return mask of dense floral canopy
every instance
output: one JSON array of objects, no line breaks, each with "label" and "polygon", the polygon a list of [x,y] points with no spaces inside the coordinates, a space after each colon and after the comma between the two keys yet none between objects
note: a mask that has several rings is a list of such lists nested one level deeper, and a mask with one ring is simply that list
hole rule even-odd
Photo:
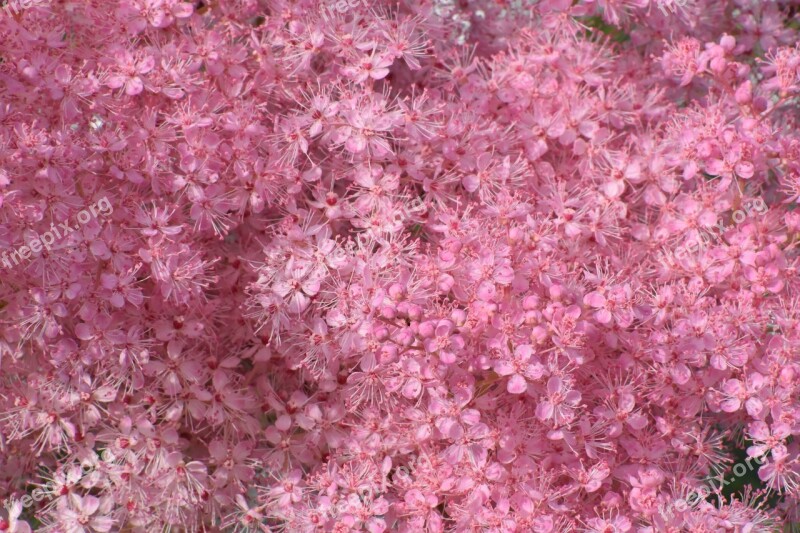
[{"label": "dense floral canopy", "polygon": [[[0,10],[0,499],[0,532],[439,532],[548,533],[775,532],[797,520],[800,490],[800,281],[798,273],[800,170],[800,1],[752,0],[329,0],[9,0]],[[748,469],[748,483],[708,485],[708,477],[739,478]]]}]

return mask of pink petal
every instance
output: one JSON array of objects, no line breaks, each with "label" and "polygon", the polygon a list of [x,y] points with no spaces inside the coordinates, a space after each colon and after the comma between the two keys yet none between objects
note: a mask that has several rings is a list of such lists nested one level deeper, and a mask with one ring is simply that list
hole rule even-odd
[{"label": "pink petal", "polygon": [[518,374],[514,374],[508,382],[507,387],[507,391],[512,394],[521,394],[527,390],[527,382],[523,377]]}]

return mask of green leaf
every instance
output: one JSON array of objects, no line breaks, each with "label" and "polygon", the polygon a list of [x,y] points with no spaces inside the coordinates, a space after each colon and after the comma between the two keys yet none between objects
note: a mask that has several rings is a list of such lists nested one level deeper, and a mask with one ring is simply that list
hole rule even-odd
[{"label": "green leaf", "polygon": [[[590,17],[582,17],[581,20],[585,25],[601,32],[610,38],[614,42],[619,43],[623,43],[630,40],[630,35],[624,32],[621,28],[608,24],[599,16],[592,16]],[[591,37],[591,32],[587,32],[587,37]]]}]

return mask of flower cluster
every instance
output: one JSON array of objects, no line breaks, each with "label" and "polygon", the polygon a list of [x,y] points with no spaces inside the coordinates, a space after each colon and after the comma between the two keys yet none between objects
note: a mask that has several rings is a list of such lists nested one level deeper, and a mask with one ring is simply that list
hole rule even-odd
[{"label": "flower cluster", "polygon": [[[704,249],[709,240],[719,240],[725,233],[728,229],[720,219],[715,227],[702,232],[699,241],[691,240],[684,245],[680,246],[674,250],[674,257],[680,259],[685,253],[695,253],[700,249]],[[767,205],[759,197],[756,200],[748,204],[742,209],[737,210],[732,213],[730,219],[736,224],[743,222],[746,218],[752,214],[759,215],[767,211]],[[662,254],[659,256],[668,261],[671,259]],[[719,233],[714,232],[719,231]]]},{"label": "flower cluster", "polygon": [[[667,14],[656,0],[417,0],[349,2],[345,11],[324,0],[66,0],[0,18],[0,251],[19,250],[56,221],[72,220],[87,206],[114,206],[78,225],[65,245],[45,246],[0,279],[0,375],[22,377],[0,381],[0,498],[14,503],[0,513],[0,531],[65,533],[166,531],[658,533],[663,532],[772,532],[791,522],[800,493],[800,279],[798,272],[800,157],[797,106],[800,93],[800,0],[694,0]],[[690,505],[677,505],[743,456],[759,459],[750,489],[719,489]],[[710,233],[715,238],[690,253],[676,253]]]}]

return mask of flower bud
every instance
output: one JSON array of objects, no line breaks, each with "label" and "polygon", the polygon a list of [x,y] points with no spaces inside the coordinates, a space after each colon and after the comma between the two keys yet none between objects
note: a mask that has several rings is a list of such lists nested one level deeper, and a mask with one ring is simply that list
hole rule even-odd
[{"label": "flower bud", "polygon": [[738,104],[744,104],[749,103],[752,99],[752,84],[749,80],[745,80],[737,89],[735,93],[735,99]]},{"label": "flower bud", "polygon": [[720,45],[727,53],[731,53],[736,46],[736,42],[735,38],[729,35],[724,35],[720,40]]}]

